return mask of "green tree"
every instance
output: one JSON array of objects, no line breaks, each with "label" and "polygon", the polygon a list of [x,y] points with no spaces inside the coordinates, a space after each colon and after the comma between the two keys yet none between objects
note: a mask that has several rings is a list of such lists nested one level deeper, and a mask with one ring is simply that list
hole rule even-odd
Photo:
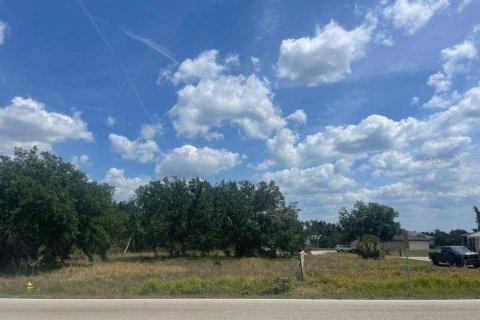
[{"label": "green tree", "polygon": [[339,224],[346,241],[352,241],[357,239],[366,234],[376,235],[381,241],[388,241],[392,239],[394,235],[398,233],[400,229],[400,225],[396,220],[399,215],[397,211],[390,207],[373,202],[366,204],[360,201],[357,201],[352,210],[349,211],[342,207],[339,212]]},{"label": "green tree", "polygon": [[449,234],[449,241],[451,245],[462,245],[462,239],[461,235],[467,233],[467,231],[463,229],[453,229],[455,230],[451,230]]},{"label": "green tree", "polygon": [[203,255],[215,249],[217,240],[216,238],[220,231],[219,229],[220,225],[213,206],[213,195],[212,186],[207,182],[197,177],[189,181],[188,185],[189,191],[189,200],[187,223],[187,232],[189,244],[188,245],[190,249],[199,250]]},{"label": "green tree", "polygon": [[474,206],[473,208],[475,212],[476,219],[477,225],[477,229],[475,230],[480,231],[480,211],[477,206]]},{"label": "green tree", "polygon": [[452,230],[448,233],[439,229],[436,229],[432,232],[424,232],[424,234],[434,237],[434,241],[436,246],[452,245],[461,245],[462,243],[462,239],[461,235],[467,233],[467,231],[463,229],[456,229]]},{"label": "green tree", "polygon": [[172,178],[159,181],[154,181],[136,190],[135,205],[145,224],[146,241],[151,249],[163,248],[171,255],[185,255],[188,250],[197,250],[204,254],[217,248],[228,254],[232,252],[237,256],[251,256],[263,254],[274,255],[278,253],[291,254],[303,247],[304,237],[302,225],[298,218],[299,210],[294,203],[287,205],[278,187],[272,182],[262,182],[255,184],[248,181],[223,181],[214,186],[198,178],[192,179],[187,183],[184,179]]},{"label": "green tree", "polygon": [[38,260],[44,264],[58,264],[67,258],[75,246],[81,249],[89,256],[95,253],[105,256],[113,238],[119,232],[112,221],[117,221],[117,215],[111,210],[114,206],[111,187],[88,181],[87,176],[72,165],[65,162],[59,157],[47,152],[40,152],[35,148],[30,150],[16,149],[13,157],[0,156],[0,247],[6,250],[0,250],[0,267],[9,265],[16,266]]},{"label": "green tree", "polygon": [[160,181],[153,181],[148,184],[137,189],[135,201],[142,214],[148,221],[147,238],[147,242],[150,248],[154,250],[161,248],[166,249],[170,255],[185,255],[188,248],[189,239],[188,226],[189,192],[187,183],[184,179],[174,178],[166,178]]},{"label": "green tree", "polygon": [[313,242],[312,244],[318,247],[333,247],[343,241],[340,228],[338,224],[330,223],[323,221],[311,220],[304,222],[305,233],[307,237]]},{"label": "green tree", "polygon": [[450,238],[448,233],[438,229],[435,229],[433,232],[432,236],[435,238],[435,245],[440,246],[449,245],[450,243]]},{"label": "green tree", "polygon": [[148,245],[146,239],[146,234],[148,227],[148,222],[142,214],[136,204],[135,199],[131,199],[128,201],[124,201],[117,203],[117,210],[123,214],[125,218],[125,233],[124,242],[119,239],[119,243],[127,245],[129,250],[134,252],[147,249]]}]

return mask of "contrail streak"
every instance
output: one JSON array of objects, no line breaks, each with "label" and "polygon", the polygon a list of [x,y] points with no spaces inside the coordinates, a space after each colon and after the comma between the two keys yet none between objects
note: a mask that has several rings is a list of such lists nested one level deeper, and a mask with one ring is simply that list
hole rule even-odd
[{"label": "contrail streak", "polygon": [[155,42],[152,40],[133,33],[129,31],[125,30],[122,30],[123,33],[129,37],[140,42],[145,45],[156,51],[177,65],[179,65],[179,63],[174,57],[174,56],[171,51]]},{"label": "contrail streak", "polygon": [[142,99],[135,85],[129,76],[127,72],[113,48],[103,34],[101,30],[85,6],[82,0],[77,0],[78,3],[82,10],[96,30],[100,37],[108,48],[116,61],[124,76],[127,81],[131,87],[138,101],[144,112],[151,122],[153,120],[146,109]]}]

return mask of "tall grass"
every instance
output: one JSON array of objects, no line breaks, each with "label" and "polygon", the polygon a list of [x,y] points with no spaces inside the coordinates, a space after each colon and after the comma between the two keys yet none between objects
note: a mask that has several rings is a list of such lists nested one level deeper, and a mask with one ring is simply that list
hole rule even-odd
[{"label": "tall grass", "polygon": [[[239,297],[327,298],[480,298],[480,269],[437,267],[425,262],[411,261],[413,291],[409,292],[405,271],[405,260],[393,258],[384,260],[365,260],[351,254],[329,254],[321,256],[307,256],[305,260],[306,272],[303,283],[298,280],[298,259],[243,258],[215,257],[198,257],[167,259],[149,254],[130,254],[126,255],[116,255],[106,262],[96,261],[92,264],[85,260],[79,259],[72,261],[62,269],[40,272],[32,276],[19,275],[13,276],[0,276],[0,297],[23,296],[46,297]],[[24,287],[30,280],[35,287],[32,293],[27,293]]]}]

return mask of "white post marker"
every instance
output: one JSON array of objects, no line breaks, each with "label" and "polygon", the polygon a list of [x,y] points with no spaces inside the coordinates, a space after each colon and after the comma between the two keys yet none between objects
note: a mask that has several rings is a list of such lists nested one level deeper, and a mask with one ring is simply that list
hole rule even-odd
[{"label": "white post marker", "polygon": [[411,296],[412,292],[412,287],[411,274],[409,264],[409,238],[408,233],[409,232],[405,231],[403,233],[403,241],[405,253],[406,265],[407,277],[409,293]]},{"label": "white post marker", "polygon": [[302,250],[299,254],[300,262],[300,270],[301,280],[303,283],[304,273],[304,261],[305,251]]}]

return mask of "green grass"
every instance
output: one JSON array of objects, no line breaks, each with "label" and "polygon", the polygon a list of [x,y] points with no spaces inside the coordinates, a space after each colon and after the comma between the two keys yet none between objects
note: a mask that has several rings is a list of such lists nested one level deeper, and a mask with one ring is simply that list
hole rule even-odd
[{"label": "green grass", "polygon": [[[298,280],[298,260],[294,259],[203,257],[164,259],[148,254],[134,255],[115,255],[108,262],[95,261],[92,265],[83,260],[74,260],[65,267],[57,270],[40,272],[32,276],[19,275],[13,276],[0,276],[0,297],[82,297],[117,297],[121,298],[144,297],[251,297],[306,298],[365,298],[369,299],[390,298],[480,298],[480,269],[437,267],[425,262],[417,261],[409,261],[412,272],[413,288],[411,293],[407,285],[405,269],[405,260],[392,258],[377,261],[373,260],[364,260],[353,254],[337,254],[333,253],[319,256],[307,256],[305,260],[306,270],[304,282]],[[30,280],[34,286],[33,292],[27,293],[24,287]]]}]

